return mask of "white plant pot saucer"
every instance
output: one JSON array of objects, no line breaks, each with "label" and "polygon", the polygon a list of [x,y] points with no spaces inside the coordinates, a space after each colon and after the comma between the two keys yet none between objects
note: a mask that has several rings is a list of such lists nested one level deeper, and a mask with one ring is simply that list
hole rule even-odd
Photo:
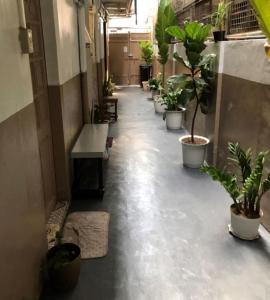
[{"label": "white plant pot saucer", "polygon": [[230,234],[237,238],[244,240],[250,241],[259,239],[261,237],[259,233],[258,234],[257,236],[253,238],[249,238],[247,237],[241,236],[235,233],[232,228],[231,224],[228,224],[228,229]]}]

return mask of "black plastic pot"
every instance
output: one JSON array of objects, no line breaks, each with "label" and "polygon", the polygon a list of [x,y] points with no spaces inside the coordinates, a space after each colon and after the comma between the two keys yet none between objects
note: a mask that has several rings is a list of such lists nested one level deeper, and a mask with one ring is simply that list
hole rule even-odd
[{"label": "black plastic pot", "polygon": [[142,83],[144,81],[148,81],[152,76],[152,65],[140,65],[140,83],[141,87],[143,86]]},{"label": "black plastic pot", "polygon": [[[78,281],[80,272],[80,248],[76,245],[72,243],[64,243],[59,245],[55,246],[49,250],[46,257],[47,261],[48,275],[51,286],[55,289],[61,291],[65,291],[73,289],[76,285]],[[65,251],[68,255],[69,259],[63,264],[57,261],[57,256],[61,251]]]},{"label": "black plastic pot", "polygon": [[215,43],[216,42],[221,41],[225,41],[225,31],[214,31],[213,33]]}]

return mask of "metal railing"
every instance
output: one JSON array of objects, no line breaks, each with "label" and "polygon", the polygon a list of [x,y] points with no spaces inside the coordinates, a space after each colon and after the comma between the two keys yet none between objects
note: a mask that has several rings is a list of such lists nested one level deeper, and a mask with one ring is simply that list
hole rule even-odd
[{"label": "metal railing", "polygon": [[243,33],[253,31],[259,30],[259,26],[254,12],[248,0],[240,0],[242,1],[237,0],[232,2],[229,15],[228,22],[228,31],[230,34]]},{"label": "metal railing", "polygon": [[[232,1],[227,21],[228,34],[244,33],[259,30],[259,26],[254,12],[250,4],[249,0],[232,0]],[[179,25],[183,25],[185,20],[197,20],[203,23],[210,23],[211,21],[210,16],[214,8],[212,0],[196,0],[184,8],[177,11],[177,4],[176,0],[175,6],[179,23]]]}]

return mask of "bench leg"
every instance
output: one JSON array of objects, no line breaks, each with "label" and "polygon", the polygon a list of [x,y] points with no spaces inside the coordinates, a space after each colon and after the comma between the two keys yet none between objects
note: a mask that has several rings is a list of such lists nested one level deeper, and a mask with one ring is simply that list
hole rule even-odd
[{"label": "bench leg", "polygon": [[115,121],[117,121],[118,117],[118,113],[117,102],[115,104]]},{"label": "bench leg", "polygon": [[102,194],[104,193],[104,189],[103,174],[103,158],[98,158],[98,189],[101,195]]}]

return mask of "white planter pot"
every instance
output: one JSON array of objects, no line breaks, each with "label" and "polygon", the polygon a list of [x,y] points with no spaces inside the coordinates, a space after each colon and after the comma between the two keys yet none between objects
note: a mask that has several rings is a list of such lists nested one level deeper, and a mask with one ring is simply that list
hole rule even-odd
[{"label": "white planter pot", "polygon": [[157,96],[160,94],[159,90],[152,90],[152,99],[156,98],[154,97]]},{"label": "white planter pot", "polygon": [[205,142],[202,144],[193,144],[187,143],[186,144],[185,139],[190,138],[190,135],[182,136],[179,140],[182,145],[183,161],[183,165],[190,168],[200,168],[202,165],[204,161],[206,152],[207,145],[208,145],[210,141],[206,138],[201,136],[194,135],[196,136],[193,137],[201,139]]},{"label": "white planter pot", "polygon": [[236,215],[231,206],[231,222],[230,229],[232,234],[242,239],[249,240],[253,240],[258,238],[259,237],[259,233],[258,232],[261,220],[263,214],[261,210],[261,216],[258,218],[253,219],[249,219],[241,215]]},{"label": "white planter pot", "polygon": [[149,92],[149,85],[148,81],[144,81],[142,82],[143,86],[143,91],[147,92],[148,90]]},{"label": "white planter pot", "polygon": [[154,99],[154,104],[155,112],[158,113],[164,113],[166,108],[166,106],[164,104],[163,105],[159,99],[161,98],[159,96],[155,96]]},{"label": "white planter pot", "polygon": [[183,107],[181,111],[166,111],[166,123],[167,129],[169,129],[176,130],[181,128],[182,126],[183,119],[183,115],[186,109],[184,108]]}]

